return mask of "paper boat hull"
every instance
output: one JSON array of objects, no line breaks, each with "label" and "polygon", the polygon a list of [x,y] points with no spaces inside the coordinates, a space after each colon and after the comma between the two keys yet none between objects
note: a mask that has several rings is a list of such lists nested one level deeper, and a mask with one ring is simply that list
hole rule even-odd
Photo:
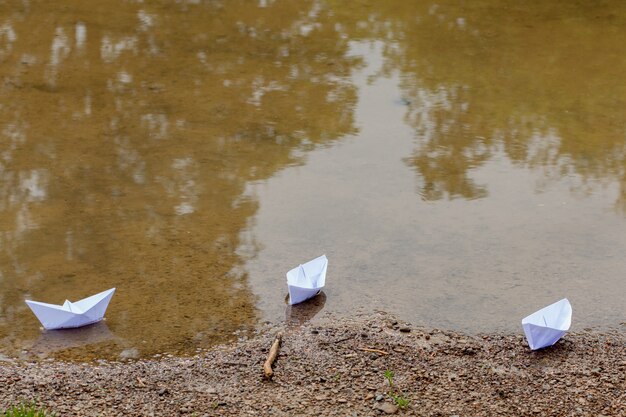
[{"label": "paper boat hull", "polygon": [[566,334],[566,331],[548,328],[527,323],[523,325],[524,332],[528,342],[529,346],[532,350],[536,350],[554,345],[558,340]]},{"label": "paper boat hull", "polygon": [[289,295],[289,304],[292,305],[300,303],[309,299],[315,296],[320,292],[321,288],[304,288],[288,285]]},{"label": "paper boat hull", "polygon": [[562,299],[526,317],[522,321],[522,326],[530,348],[536,350],[554,345],[569,329],[571,324],[572,309],[571,305],[567,299]]},{"label": "paper boat hull", "polygon": [[27,304],[46,330],[54,330],[81,327],[101,321],[115,290],[114,288],[73,303],[73,311],[68,310],[65,306],[44,303],[26,300]]}]

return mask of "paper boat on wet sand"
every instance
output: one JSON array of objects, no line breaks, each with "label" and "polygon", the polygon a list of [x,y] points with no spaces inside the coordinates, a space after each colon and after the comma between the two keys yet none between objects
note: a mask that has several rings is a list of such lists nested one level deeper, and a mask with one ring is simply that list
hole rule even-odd
[{"label": "paper boat on wet sand", "polygon": [[113,288],[73,303],[67,300],[63,305],[57,305],[27,300],[25,301],[39,320],[45,329],[49,330],[80,327],[97,322],[103,319],[106,310],[116,288]]},{"label": "paper boat on wet sand", "polygon": [[328,260],[325,255],[314,259],[291,270],[286,274],[289,293],[289,304],[292,305],[302,302],[318,294],[325,284],[325,280],[328,264]]},{"label": "paper boat on wet sand", "polygon": [[572,307],[568,300],[565,298],[538,311],[526,317],[522,321],[522,326],[531,350],[535,350],[554,345],[566,332],[571,327]]}]

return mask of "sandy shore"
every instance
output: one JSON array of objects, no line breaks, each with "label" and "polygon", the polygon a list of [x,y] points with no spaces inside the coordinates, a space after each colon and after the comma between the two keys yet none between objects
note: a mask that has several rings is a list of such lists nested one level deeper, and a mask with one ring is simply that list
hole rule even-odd
[{"label": "sandy shore", "polygon": [[[0,362],[0,410],[21,401],[35,401],[62,416],[207,416],[230,415],[271,416],[319,415],[324,416],[371,416],[391,414],[440,416],[525,415],[552,416],[607,416],[626,415],[626,339],[624,328],[601,332],[591,331],[570,333],[553,347],[535,353],[529,350],[521,334],[490,334],[473,336],[418,327],[397,321],[393,316],[381,313],[352,319],[327,320],[298,327],[278,327],[253,339],[213,349],[195,357],[186,358],[170,357],[121,363],[102,361],[92,364],[54,362],[26,363]],[[277,331],[284,335],[272,382],[263,380],[262,366]],[[393,371],[391,388],[384,371]],[[404,400],[409,402],[403,409],[396,406]]]}]

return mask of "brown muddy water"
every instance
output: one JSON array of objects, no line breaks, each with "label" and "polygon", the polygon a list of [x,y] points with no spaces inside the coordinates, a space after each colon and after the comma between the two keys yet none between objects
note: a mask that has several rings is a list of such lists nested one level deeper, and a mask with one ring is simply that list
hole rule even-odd
[{"label": "brown muddy water", "polygon": [[[626,316],[626,47],[626,2],[555,2],[473,1],[461,6],[458,2],[356,1],[76,1],[0,0],[0,357],[79,359],[145,357],[160,353],[185,354],[255,332],[264,322],[303,321],[330,311],[343,316],[382,308],[415,323],[473,332],[499,330],[519,331],[520,318],[542,306],[567,296],[574,307],[573,329],[622,326]],[[111,287],[117,288],[104,322],[75,331],[44,332],[23,299],[57,303],[76,300]],[[285,274],[291,267],[324,253],[330,258],[324,295],[308,306],[287,308]]]}]

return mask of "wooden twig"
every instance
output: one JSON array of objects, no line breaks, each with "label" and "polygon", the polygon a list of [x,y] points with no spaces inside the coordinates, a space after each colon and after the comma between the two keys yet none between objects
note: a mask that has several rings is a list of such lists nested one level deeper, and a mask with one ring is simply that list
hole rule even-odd
[{"label": "wooden twig", "polygon": [[239,366],[243,367],[248,366],[248,364],[239,362],[230,362],[226,361],[228,362],[223,362],[220,364],[227,366]]},{"label": "wooden twig", "polygon": [[381,355],[389,355],[389,353],[385,351],[377,349],[367,348],[358,348],[359,350],[369,352],[377,353]]},{"label": "wooden twig", "polygon": [[320,342],[320,345],[324,345],[337,344],[351,339],[355,337],[353,336],[350,336],[336,340],[328,341],[324,341]]},{"label": "wooden twig", "polygon": [[282,340],[282,335],[280,332],[276,337],[271,347],[266,361],[263,366],[265,378],[269,380],[273,377],[274,373],[272,367],[272,365],[276,359],[278,355],[279,348]]}]

